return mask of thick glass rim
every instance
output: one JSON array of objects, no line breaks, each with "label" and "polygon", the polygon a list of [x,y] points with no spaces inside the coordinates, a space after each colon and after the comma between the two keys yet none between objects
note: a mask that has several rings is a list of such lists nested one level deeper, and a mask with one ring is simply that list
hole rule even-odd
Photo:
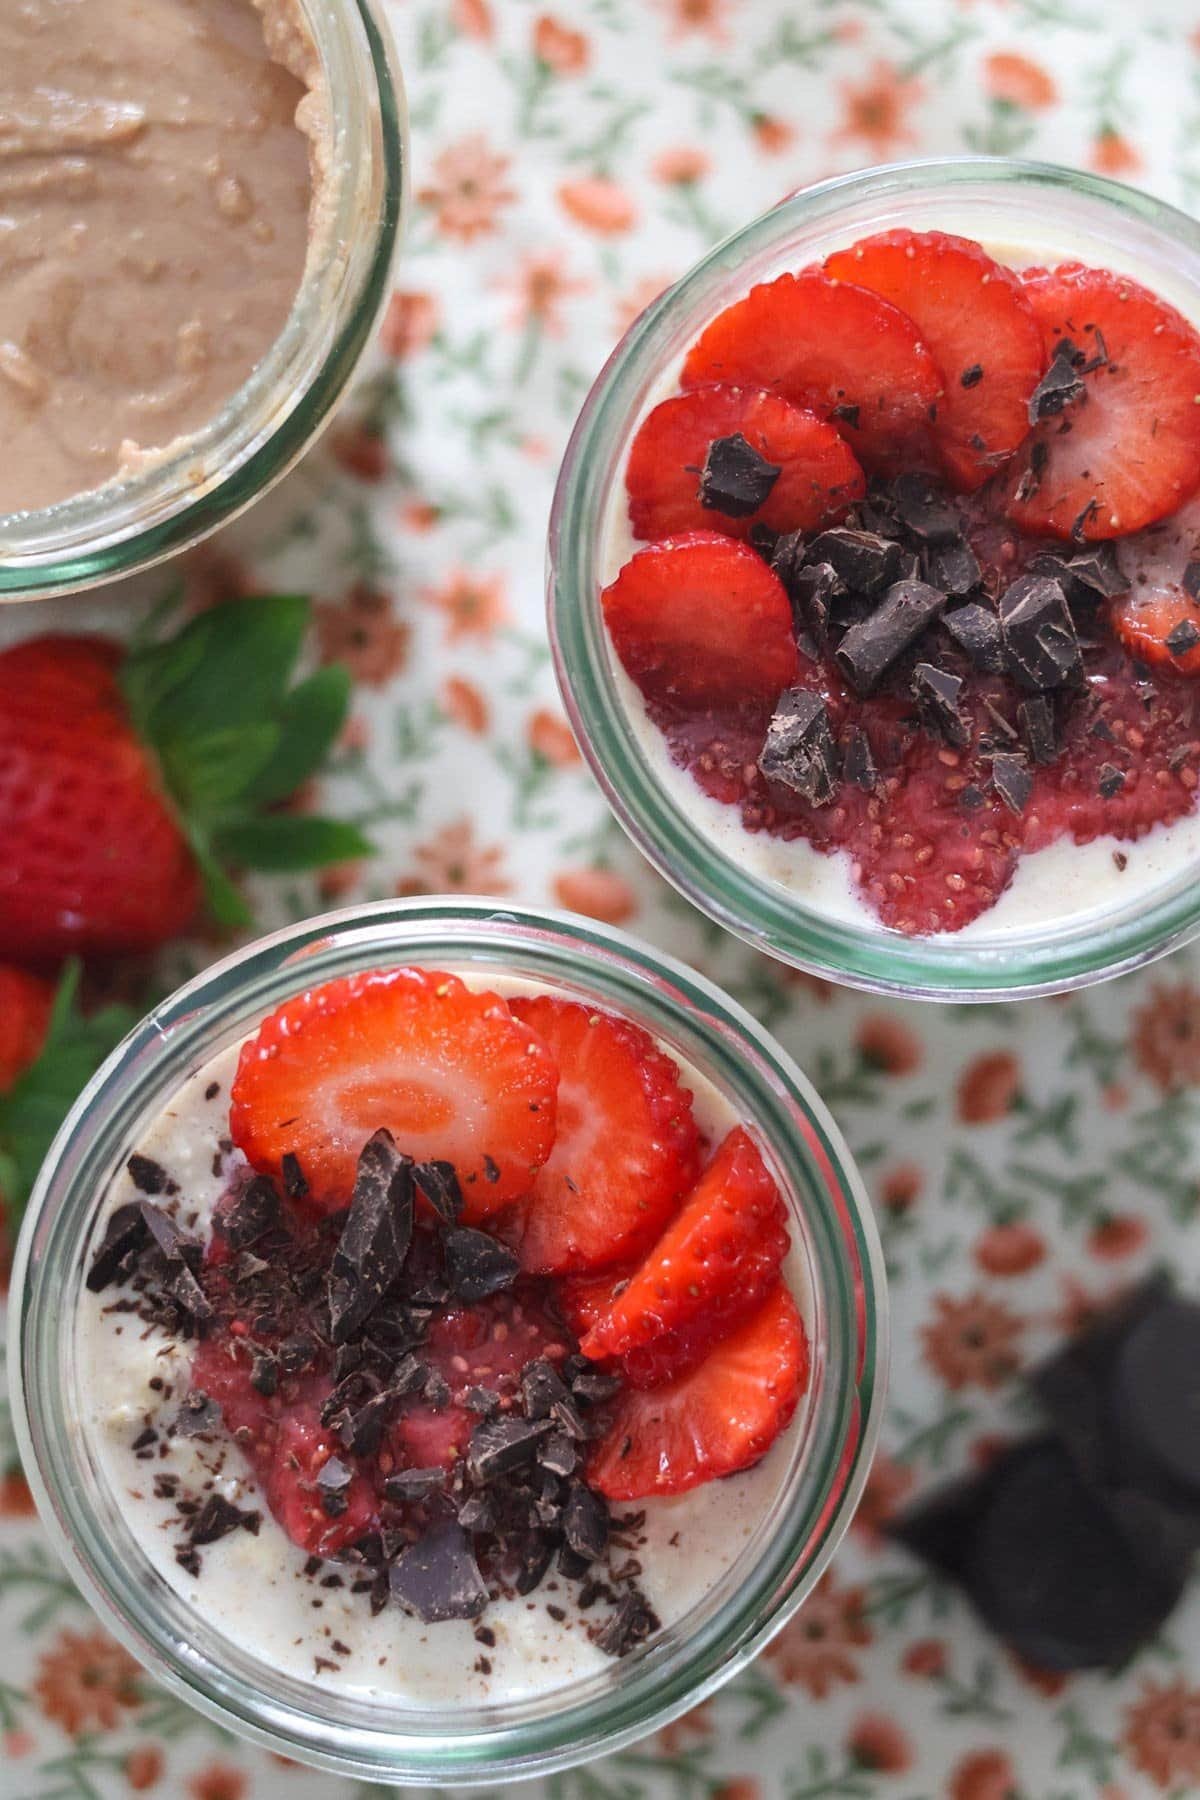
[{"label": "thick glass rim", "polygon": [[910,160],[835,177],[800,191],[724,240],[640,315],[613,351],[586,399],[564,457],[551,513],[547,578],[549,636],[560,690],[577,739],[620,823],[650,862],[703,912],[768,954],[801,969],[871,991],[938,1000],[979,1001],[1021,998],[1067,990],[1135,969],[1200,934],[1200,885],[1193,866],[1147,899],[1016,938],[909,938],[888,928],[832,919],[723,851],[674,804],[631,732],[601,615],[598,522],[605,518],[625,447],[654,380],[680,354],[706,320],[741,289],[721,292],[731,279],[762,279],[794,244],[803,258],[805,244],[846,218],[912,223],[895,209],[935,203],[1011,209],[1018,194],[1040,205],[1085,208],[1099,231],[1103,222],[1168,246],[1190,273],[1192,292],[1200,292],[1200,223],[1144,192],[1084,171],[1017,159],[967,156]]},{"label": "thick glass rim", "polygon": [[283,477],[326,425],[373,334],[385,301],[407,199],[408,173],[407,115],[401,78],[386,19],[373,0],[300,0],[322,67],[331,138],[326,179],[331,205],[313,247],[289,319],[263,361],[210,422],[143,470],[45,509],[0,517],[0,604],[77,591],[151,567],[227,523]]},{"label": "thick glass rim", "polygon": [[[806,1078],[761,1026],[703,976],[621,932],[568,914],[468,900],[384,901],[304,922],[238,951],[179,990],[135,1029],[92,1080],[62,1128],[35,1187],[16,1253],[9,1341],[16,1437],[43,1520],[76,1581],[108,1626],[158,1678],[189,1703],[262,1744],[332,1770],[397,1782],[483,1784],[547,1774],[630,1743],[675,1717],[741,1669],[797,1609],[825,1568],[858,1503],[878,1438],[887,1365],[887,1307],[882,1252],[866,1192],[836,1126]],[[244,1033],[262,1013],[310,982],[403,957],[535,975],[629,1012],[725,1088],[760,1134],[788,1193],[813,1280],[813,1396],[781,1491],[746,1550],[686,1619],[610,1670],[540,1699],[490,1707],[403,1710],[317,1688],[241,1655],[155,1573],[101,1487],[72,1411],[74,1316],[99,1191],[131,1147],[137,1130],[192,1068]]]}]

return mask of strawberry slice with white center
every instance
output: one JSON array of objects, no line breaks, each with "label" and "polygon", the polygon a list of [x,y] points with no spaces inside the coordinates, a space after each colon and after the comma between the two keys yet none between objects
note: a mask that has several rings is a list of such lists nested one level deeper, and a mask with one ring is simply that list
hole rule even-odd
[{"label": "strawberry slice with white center", "polygon": [[573,1273],[636,1255],[654,1240],[695,1178],[699,1145],[690,1091],[680,1083],[678,1067],[640,1026],[587,1006],[547,996],[513,999],[513,1012],[543,1040],[559,1069],[558,1128],[553,1150],[513,1225],[512,1234],[524,1268],[539,1273]]},{"label": "strawberry slice with white center", "polygon": [[[849,447],[833,426],[765,389],[716,385],[666,399],[647,414],[631,446],[626,472],[631,527],[636,537],[651,540],[695,530],[716,530],[744,540],[757,523],[779,532],[812,531],[839,521],[866,490],[863,472]],[[700,498],[700,478],[713,443],[738,436],[778,472],[766,500],[751,511],[734,515]]]},{"label": "strawberry slice with white center", "polygon": [[297,995],[271,1014],[242,1049],[231,1093],[230,1134],[254,1167],[283,1183],[282,1157],[294,1154],[308,1184],[308,1202],[330,1212],[350,1203],[359,1152],[376,1130],[387,1127],[400,1150],[419,1161],[438,1159],[453,1163],[463,1190],[466,1222],[478,1221],[529,1190],[554,1141],[557,1070],[544,1044],[496,993],[471,991],[455,975],[403,967],[354,974]]},{"label": "strawberry slice with white center", "polygon": [[1028,402],[1047,365],[1041,327],[1015,273],[991,259],[976,241],[944,233],[895,230],[868,237],[825,259],[826,274],[871,289],[902,309],[914,322],[941,372],[945,389],[938,405],[933,435],[949,477],[961,492],[977,490],[1022,442],[1028,430]]},{"label": "strawberry slice with white center", "polygon": [[765,388],[835,424],[863,466],[890,474],[915,466],[937,467],[929,429],[943,391],[942,375],[914,320],[882,296],[850,282],[834,280],[817,267],[758,286],[715,318],[688,352],[681,379],[685,390],[720,382]]},{"label": "strawberry slice with white center", "polygon": [[591,1453],[588,1481],[614,1502],[681,1493],[703,1483],[745,1469],[760,1460],[790,1422],[808,1379],[809,1352],[802,1320],[786,1285],[779,1280],[755,1313],[693,1369],[669,1384],[648,1390],[625,1389],[614,1402],[609,1429]]},{"label": "strawberry slice with white center", "polygon": [[1200,335],[1176,310],[1128,277],[1074,263],[1027,274],[1024,288],[1042,328],[1046,353],[1058,364],[1069,360],[1061,345],[1072,346],[1079,391],[1036,426],[1012,464],[1005,486],[1008,517],[1023,529],[1063,539],[1105,540],[1126,536],[1170,515],[1200,487]]},{"label": "strawberry slice with white center", "polygon": [[790,602],[779,579],[750,547],[712,531],[690,533],[649,545],[631,558],[601,596],[606,623],[622,665],[647,699],[669,706],[772,707],[780,692],[795,680],[799,667]]}]

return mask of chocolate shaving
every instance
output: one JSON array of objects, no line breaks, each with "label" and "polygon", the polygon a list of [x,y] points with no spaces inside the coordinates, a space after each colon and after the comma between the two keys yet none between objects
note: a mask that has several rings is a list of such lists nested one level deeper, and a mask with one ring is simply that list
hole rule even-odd
[{"label": "chocolate shaving", "polygon": [[223,1422],[221,1406],[201,1390],[195,1389],[189,1391],[171,1423],[170,1430],[171,1435],[186,1438],[205,1436],[221,1428]]},{"label": "chocolate shaving", "polygon": [[903,473],[893,483],[892,492],[896,513],[909,534],[923,544],[931,546],[947,546],[958,543],[961,538],[961,523],[958,513],[927,475],[916,473]]},{"label": "chocolate shaving", "polygon": [[991,771],[993,787],[1000,798],[1012,813],[1019,816],[1023,812],[1032,791],[1033,780],[1032,773],[1023,759],[1011,753],[998,753],[992,757]]},{"label": "chocolate shaving", "polygon": [[1200,643],[1200,628],[1189,619],[1181,619],[1166,637],[1164,642],[1172,657],[1178,658],[1184,656]]},{"label": "chocolate shaving", "polygon": [[987,607],[977,604],[971,604],[943,614],[941,624],[966,655],[975,668],[988,673],[1001,673],[1005,665],[1005,653],[1001,625],[998,616]]},{"label": "chocolate shaving", "polygon": [[388,1577],[391,1596],[404,1610],[427,1623],[477,1619],[487,1605],[489,1596],[468,1538],[459,1524],[447,1522],[434,1526],[421,1541],[409,1548],[392,1566]]},{"label": "chocolate shaving", "polygon": [[578,1452],[570,1435],[562,1431],[554,1431],[547,1435],[538,1445],[536,1453],[539,1465],[550,1473],[562,1478],[568,1477],[574,1473],[578,1462]]},{"label": "chocolate shaving", "polygon": [[1108,799],[1113,797],[1125,786],[1126,774],[1114,764],[1107,762],[1101,765],[1098,778],[1098,788],[1102,797]]},{"label": "chocolate shaving", "polygon": [[244,1511],[217,1493],[211,1493],[205,1500],[199,1511],[188,1525],[188,1535],[193,1546],[203,1546],[216,1542],[238,1527],[245,1529],[256,1536],[261,1522],[261,1513],[257,1511]]},{"label": "chocolate shaving", "polygon": [[353,1479],[353,1470],[335,1455],[331,1455],[318,1470],[316,1477],[316,1486],[326,1493],[335,1492],[339,1493],[348,1488]]},{"label": "chocolate shaving", "polygon": [[340,1343],[360,1331],[402,1268],[411,1241],[413,1210],[413,1169],[412,1160],[398,1151],[390,1133],[382,1128],[374,1133],[360,1152],[350,1209],[332,1260],[329,1287],[330,1320],[333,1343]]},{"label": "chocolate shaving", "polygon": [[196,1279],[192,1265],[199,1267],[203,1252],[200,1244],[183,1233],[171,1218],[151,1201],[143,1200],[139,1204],[143,1219],[163,1259],[162,1287],[183,1310],[197,1320],[206,1320],[212,1316],[212,1306]]},{"label": "chocolate shaving", "polygon": [[946,594],[920,581],[903,581],[893,585],[876,611],[848,631],[836,653],[836,660],[858,694],[869,695],[892,665],[942,612],[946,603]]},{"label": "chocolate shaving", "polygon": [[388,1477],[384,1483],[384,1496],[393,1502],[404,1503],[422,1501],[444,1489],[448,1473],[443,1467],[406,1468]]},{"label": "chocolate shaving", "polygon": [[1006,590],[1000,600],[1000,617],[1008,666],[1020,685],[1035,690],[1045,690],[1073,683],[1082,678],[1082,661],[1077,637],[1061,583],[1047,576],[1021,575]]},{"label": "chocolate shaving", "polygon": [[757,763],[765,778],[792,790],[815,807],[828,804],[835,796],[838,771],[838,757],[824,700],[811,690],[795,687],[781,694]]},{"label": "chocolate shaving", "polygon": [[975,363],[964,369],[960,376],[960,384],[965,389],[972,389],[982,381],[984,373],[983,364]]},{"label": "chocolate shaving", "polygon": [[549,1361],[543,1357],[526,1365],[520,1376],[522,1397],[526,1416],[530,1419],[541,1419],[549,1416],[553,1407],[567,1397],[567,1388]]},{"label": "chocolate shaving", "polygon": [[121,1273],[128,1272],[136,1256],[149,1240],[149,1230],[138,1202],[134,1201],[118,1206],[108,1218],[102,1240],[95,1252],[86,1277],[86,1288],[93,1293],[100,1293]]},{"label": "chocolate shaving", "polygon": [[571,1385],[573,1394],[579,1399],[590,1405],[599,1405],[612,1398],[620,1391],[622,1384],[620,1377],[593,1367],[581,1371],[573,1377]]},{"label": "chocolate shaving", "polygon": [[609,1532],[609,1511],[604,1498],[582,1482],[572,1482],[562,1517],[562,1527],[567,1546],[584,1561],[590,1563],[602,1556],[607,1545]]},{"label": "chocolate shaving", "polygon": [[842,741],[842,773],[845,781],[863,791],[871,792],[877,783],[877,773],[867,733],[861,727],[852,726]]},{"label": "chocolate shaving", "polygon": [[476,1302],[512,1286],[519,1272],[520,1264],[516,1255],[485,1232],[465,1227],[454,1227],[446,1232],[443,1239],[447,1282],[452,1293],[466,1303]]},{"label": "chocolate shaving", "polygon": [[284,1153],[281,1159],[281,1171],[283,1179],[284,1190],[289,1199],[303,1200],[309,1192],[309,1186],[297,1156],[290,1151]]},{"label": "chocolate shaving", "polygon": [[1018,729],[1033,761],[1044,766],[1055,762],[1058,752],[1058,742],[1055,716],[1052,704],[1046,696],[1038,694],[1023,701],[1017,708]]},{"label": "chocolate shaving", "polygon": [[660,1628],[660,1621],[647,1599],[635,1588],[624,1594],[606,1625],[595,1635],[594,1642],[601,1651],[614,1657],[622,1657]]},{"label": "chocolate shaving", "polygon": [[501,1417],[481,1423],[474,1430],[467,1451],[467,1466],[472,1479],[482,1485],[488,1484],[499,1476],[533,1459],[537,1443],[552,1429],[550,1420],[530,1420],[514,1417]]},{"label": "chocolate shaving", "polygon": [[960,711],[963,682],[961,678],[928,663],[918,663],[912,677],[912,692],[927,728],[950,745],[961,749],[970,743],[970,727]]},{"label": "chocolate shaving", "polygon": [[1086,385],[1079,367],[1083,359],[1076,346],[1068,339],[1063,339],[1057,345],[1050,365],[1030,397],[1027,408],[1029,425],[1033,427],[1046,420],[1060,415],[1068,405],[1081,398],[1085,392]]},{"label": "chocolate shaving", "polygon": [[781,466],[770,462],[754,449],[740,432],[711,441],[700,478],[698,496],[701,506],[734,518],[746,517],[758,510],[769,497],[781,472]]},{"label": "chocolate shaving", "polygon": [[980,564],[973,550],[964,540],[953,543],[931,547],[926,558],[926,575],[930,585],[942,590],[951,598],[962,598],[979,586],[982,576]]},{"label": "chocolate shaving", "polygon": [[154,1159],[135,1152],[127,1160],[126,1167],[135,1187],[142,1193],[148,1196],[178,1193],[178,1187],[165,1168]]},{"label": "chocolate shaving", "polygon": [[829,563],[846,587],[866,597],[878,594],[895,580],[901,555],[900,546],[892,540],[868,531],[842,525],[822,532],[807,546],[806,560],[811,564]]},{"label": "chocolate shaving", "polygon": [[412,1173],[416,1187],[440,1218],[447,1224],[455,1225],[461,1215],[464,1203],[460,1184],[454,1166],[447,1161],[431,1160],[414,1166]]}]

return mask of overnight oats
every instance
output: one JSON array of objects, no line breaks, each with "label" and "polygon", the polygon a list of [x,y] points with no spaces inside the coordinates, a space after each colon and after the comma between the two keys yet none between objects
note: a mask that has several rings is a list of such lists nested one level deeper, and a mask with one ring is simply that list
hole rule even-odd
[{"label": "overnight oats", "polygon": [[0,594],[51,591],[136,566],[217,523],[278,473],[312,435],[369,335],[386,278],[398,218],[400,143],[393,86],[377,21],[365,6],[331,9],[293,0],[90,0],[29,0],[0,19],[0,428],[9,451],[0,474]]},{"label": "overnight oats", "polygon": [[[453,957],[379,957],[322,979],[315,955],[288,969],[287,994],[179,1080],[133,1132],[79,1235],[81,1281],[68,1331],[83,1452],[143,1559],[149,1581],[269,1687],[287,1683],[325,1728],[341,1706],[417,1735],[453,1708],[455,1736],[528,1707],[563,1711],[658,1666],[646,1704],[662,1708],[672,1659],[720,1595],[726,1607],[768,1554],[792,1565],[831,1548],[869,1455],[875,1375],[830,1365],[830,1300],[810,1195],[840,1182],[810,1126],[781,1142],[730,1086],[644,1013],[582,983],[468,952]],[[830,1427],[831,1393],[854,1396],[826,1444],[823,1484],[787,1554],[786,1508]],[[559,1760],[582,1757],[609,1743],[569,1729]],[[875,1279],[855,1260],[845,1303]]]},{"label": "overnight oats", "polygon": [[[1060,985],[1123,962],[1110,926],[1129,920],[1132,961],[1175,940],[1149,916],[1167,898],[1187,900],[1200,850],[1200,330],[1196,232],[1169,244],[1141,196],[1075,177],[983,161],[876,172],[812,191],[753,228],[740,280],[736,242],[716,254],[708,283],[724,304],[687,306],[677,289],[643,329],[671,346],[657,370],[628,371],[637,406],[619,415],[620,365],[603,377],[596,410],[621,416],[591,555],[586,560],[600,670],[572,654],[572,546],[552,541],[560,670],[582,739],[642,846],[703,905],[781,954],[871,984],[966,993]],[[602,425],[585,414],[577,457]],[[1104,239],[1104,213],[1127,226]],[[574,496],[560,494],[557,532]]]}]

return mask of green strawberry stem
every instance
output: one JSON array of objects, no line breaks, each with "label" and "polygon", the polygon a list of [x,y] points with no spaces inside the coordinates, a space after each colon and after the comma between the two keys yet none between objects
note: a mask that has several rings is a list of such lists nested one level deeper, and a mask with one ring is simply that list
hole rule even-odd
[{"label": "green strawberry stem", "polygon": [[102,1061],[135,1024],[138,1015],[132,1007],[113,1003],[84,1017],[77,1005],[82,966],[77,959],[65,964],[55,996],[43,1048],[37,1058],[0,1098],[0,1197],[5,1202],[10,1229],[16,1232],[37,1173],[58,1129],[74,1101]]},{"label": "green strawberry stem", "polygon": [[278,808],[320,769],[344,724],[350,700],[350,678],[344,667],[331,664],[293,683],[311,610],[307,598],[275,595],[231,600],[199,614],[173,636],[153,642],[167,607],[159,609],[130,651],[121,671],[121,685],[138,737],[155,753],[165,786],[196,859],[209,911],[222,926],[249,925],[252,917],[228,872],[231,867],[282,873],[367,857],[374,847],[355,825],[331,818],[285,813]]}]

